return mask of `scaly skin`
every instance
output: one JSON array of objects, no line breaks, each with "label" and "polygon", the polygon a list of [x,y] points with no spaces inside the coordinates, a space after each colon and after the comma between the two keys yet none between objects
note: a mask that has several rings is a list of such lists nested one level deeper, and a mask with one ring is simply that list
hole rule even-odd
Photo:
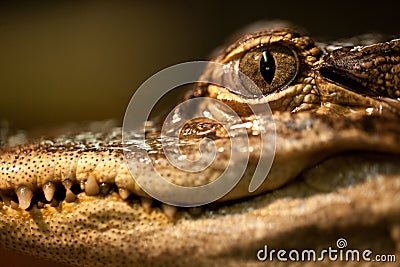
[{"label": "scaly skin", "polygon": [[[282,44],[294,51],[298,63],[295,78],[278,90],[273,85],[262,88],[273,112],[277,135],[275,160],[266,180],[250,199],[247,190],[252,170],[259,155],[259,134],[254,123],[248,129],[250,145],[252,149],[248,170],[238,186],[218,203],[201,210],[182,210],[175,214],[175,208],[163,205],[164,214],[158,207],[150,208],[148,196],[134,183],[125,165],[119,128],[101,133],[86,133],[76,136],[65,136],[13,147],[4,147],[0,153],[0,190],[2,200],[0,214],[1,236],[0,243],[2,247],[76,266],[147,266],[224,265],[235,266],[266,264],[257,261],[256,253],[266,245],[273,249],[336,248],[336,238],[345,237],[352,249],[372,249],[373,253],[400,254],[400,169],[398,163],[400,153],[399,78],[399,40],[350,50],[346,48],[330,51],[328,47],[317,47],[309,37],[300,35],[290,30],[265,30],[244,37],[220,52],[214,61],[251,71],[251,66],[239,64],[246,54],[261,45],[265,47]],[[204,134],[195,130],[203,125],[201,121],[190,125],[191,132],[184,138],[201,138],[213,135],[218,148],[225,148],[218,153],[219,161],[199,175],[187,175],[165,164],[166,160],[157,147],[157,140],[152,143],[160,173],[169,175],[172,182],[189,186],[207,183],[218,175],[228,160],[228,137],[215,125]],[[252,123],[253,119],[240,96],[214,85],[200,85],[186,97],[210,96],[231,106],[243,119]],[[56,193],[46,200],[46,186],[57,186]],[[286,63],[278,55],[275,59],[276,73],[280,72],[279,66]],[[195,153],[190,146],[182,149],[187,154]],[[284,81],[283,74],[273,81],[277,84]],[[219,76],[206,71],[204,75]],[[257,79],[257,73],[253,74],[252,79]],[[227,204],[223,200],[234,200]]]}]

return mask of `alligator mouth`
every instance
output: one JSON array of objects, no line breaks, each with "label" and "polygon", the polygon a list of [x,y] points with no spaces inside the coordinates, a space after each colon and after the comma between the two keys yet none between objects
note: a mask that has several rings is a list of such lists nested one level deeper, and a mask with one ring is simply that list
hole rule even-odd
[{"label": "alligator mouth", "polygon": [[[327,194],[348,188],[355,187],[359,184],[382,177],[400,177],[400,168],[397,161],[398,154],[362,151],[345,151],[338,154],[332,155],[303,170],[295,177],[291,177],[287,183],[277,189],[256,195],[251,195],[237,199],[211,203],[203,206],[187,208],[180,208],[163,203],[148,197],[139,196],[124,188],[120,188],[114,183],[103,183],[96,185],[95,194],[88,188],[93,181],[86,181],[82,183],[49,182],[44,188],[52,188],[50,194],[49,189],[32,191],[27,186],[22,186],[15,190],[2,190],[0,195],[4,205],[11,207],[15,211],[23,211],[29,214],[35,214],[37,210],[45,210],[53,209],[67,213],[76,214],[72,210],[82,208],[93,203],[106,206],[106,203],[123,204],[126,209],[133,209],[148,215],[161,213],[168,222],[175,222],[181,219],[209,218],[211,216],[222,216],[248,213],[248,208],[255,209],[266,206],[266,199],[273,199],[277,201],[287,198],[303,198],[321,194]],[[106,211],[113,215],[113,209]],[[103,216],[93,211],[96,216]],[[26,191],[31,191],[27,195]]]},{"label": "alligator mouth", "polygon": [[[104,183],[97,184],[97,182],[90,179],[79,183],[69,181],[59,182],[49,182],[45,184],[41,190],[32,191],[26,186],[21,186],[14,190],[1,190],[0,195],[3,205],[7,205],[16,210],[21,209],[30,212],[35,209],[42,209],[51,207],[56,208],[61,208],[66,203],[70,203],[74,205],[80,205],[81,202],[90,201],[94,199],[125,202],[131,207],[141,207],[146,213],[150,213],[154,210],[160,210],[171,222],[177,219],[178,208],[160,202],[149,197],[144,197],[133,193],[125,188],[119,187],[114,183]],[[396,154],[361,151],[345,151],[322,160],[311,166],[301,170],[300,174],[289,178],[289,182],[276,190],[284,190],[288,187],[292,187],[298,183],[304,183],[311,187],[313,193],[330,192],[342,187],[348,187],[372,178],[376,178],[376,176],[392,176],[396,177],[400,176],[400,170],[397,166]],[[180,208],[180,210],[193,217],[197,217],[205,213],[216,212],[221,208],[239,204],[244,206],[247,203],[252,203],[255,198],[260,197],[252,195],[238,199],[221,202],[216,202],[203,206],[191,208]],[[260,194],[263,195],[271,194],[271,190]]]},{"label": "alligator mouth", "polygon": [[[114,184],[106,195],[89,196],[76,185],[70,190],[77,190],[77,202],[65,203],[62,199],[66,191],[62,184],[58,185],[54,198],[60,198],[60,202],[52,208],[47,203],[39,213],[34,204],[21,214],[16,210],[10,214],[20,214],[14,218],[22,230],[26,226],[23,221],[35,218],[36,224],[27,229],[41,229],[42,240],[48,231],[57,238],[68,238],[48,249],[45,241],[36,248],[40,257],[80,266],[84,260],[96,260],[103,255],[108,248],[110,266],[116,261],[122,261],[123,266],[134,265],[138,261],[149,266],[159,261],[165,263],[183,262],[188,258],[197,262],[211,260],[232,261],[230,251],[240,252],[233,260],[254,258],[255,253],[265,245],[272,248],[309,248],[317,245],[334,244],[338,236],[326,229],[335,229],[353,245],[369,244],[368,248],[375,252],[382,250],[381,243],[376,240],[389,240],[384,244],[387,251],[394,251],[393,244],[389,237],[392,218],[386,210],[393,211],[396,215],[396,207],[387,208],[387,199],[393,200],[400,184],[395,182],[400,173],[395,157],[389,155],[358,152],[348,152],[325,160],[305,171],[296,179],[279,189],[259,196],[226,203],[217,208],[209,206],[202,210],[197,210],[197,215],[190,214],[188,209],[184,209],[175,214],[175,224],[161,212],[157,203],[150,213],[143,212],[143,205],[139,204],[140,200],[133,195],[124,200],[118,195]],[[247,236],[242,243],[237,239],[242,236]],[[25,247],[16,246],[17,250],[26,251]],[[359,199],[355,198],[353,191],[359,192]],[[200,249],[206,244],[210,248],[204,251]],[[153,248],[157,248],[159,253],[153,253]],[[353,222],[343,218],[355,218]],[[354,177],[354,173],[359,171],[358,177]],[[84,248],[79,246],[81,242],[85,244]],[[193,249],[194,254],[186,254]],[[163,247],[166,241],[170,245]]]},{"label": "alligator mouth", "polygon": [[[23,148],[12,148],[2,160],[2,176],[14,183],[6,187],[2,185],[0,196],[4,204],[13,208],[30,211],[35,208],[60,207],[65,203],[80,203],[89,197],[103,199],[118,195],[121,200],[131,204],[141,204],[144,211],[150,213],[153,208],[160,208],[168,218],[173,220],[177,211],[176,207],[158,202],[132,187],[132,179],[129,174],[129,182],[120,181],[115,177],[111,179],[107,179],[96,172],[100,163],[107,162],[107,172],[98,172],[116,176],[115,169],[120,167],[124,159],[120,148],[121,144],[112,140],[102,148],[95,140],[91,147],[88,143],[82,147],[81,141],[77,144],[62,145],[58,147],[51,142],[43,147]],[[336,118],[328,116],[312,115],[305,113],[298,114],[282,114],[277,121],[277,149],[274,163],[268,178],[264,183],[276,184],[257,192],[258,195],[281,188],[288,182],[304,175],[311,169],[319,169],[327,159],[336,155],[345,155],[353,151],[373,151],[384,154],[398,155],[399,151],[397,130],[399,126],[394,120],[371,116],[339,122]],[[76,176],[72,179],[62,179],[61,170],[57,169],[66,159],[68,167],[75,156],[80,158],[80,164],[76,163],[72,169]],[[219,207],[225,203],[235,203],[242,202],[255,195],[242,192],[236,200],[220,202],[211,204],[207,208]],[[39,182],[35,167],[42,168],[41,174],[46,175],[51,168],[56,177]],[[34,165],[38,159],[37,155],[46,162],[49,167]],[[185,209],[197,216],[200,212],[201,208]],[[31,183],[25,183],[31,178],[31,174],[37,176]],[[61,150],[63,154],[54,157],[52,153],[57,153]],[[36,156],[29,154],[39,149]],[[108,153],[118,153],[112,158]],[[18,183],[10,178],[19,179]],[[90,155],[82,158],[86,152]],[[285,177],[279,175],[286,172]]]},{"label": "alligator mouth", "polygon": [[[87,198],[107,199],[113,195],[113,200],[119,199],[131,205],[139,204],[147,213],[151,212],[153,208],[160,209],[169,219],[173,220],[177,211],[176,207],[172,206],[156,201],[149,197],[145,197],[136,195],[125,188],[119,188],[115,183],[102,183],[94,185],[96,181],[88,181],[81,183],[49,182],[44,185],[42,190],[37,190],[33,191],[26,186],[21,186],[14,190],[2,190],[0,193],[0,199],[5,205],[17,210],[20,209],[29,212],[35,209],[41,209],[50,207],[57,208],[61,208],[64,203],[73,203],[78,205]],[[199,208],[188,209],[188,211],[194,215],[198,214]],[[64,184],[68,184],[67,188]]]},{"label": "alligator mouth", "polygon": [[[110,266],[125,266],[152,265],[156,262],[183,265],[191,261],[210,261],[218,259],[224,262],[253,259],[259,249],[267,245],[272,248],[305,248],[335,244],[338,232],[348,239],[349,243],[359,246],[366,243],[373,251],[380,251],[383,240],[389,240],[384,248],[394,252],[390,226],[398,224],[397,214],[400,209],[395,203],[400,189],[398,159],[400,152],[392,139],[381,131],[378,122],[374,129],[380,134],[378,140],[384,153],[346,150],[323,158],[292,176],[290,181],[278,189],[258,195],[225,202],[214,203],[202,208],[184,208],[180,210],[139,195],[118,183],[97,182],[94,187],[89,179],[71,182],[53,179],[52,185],[26,190],[22,185],[16,189],[2,190],[2,199],[14,208],[3,207],[0,203],[0,219],[5,218],[4,229],[5,247],[53,260],[80,266],[86,261],[92,261],[94,265],[99,261],[108,262]],[[300,133],[310,137],[310,130],[303,124],[291,124],[291,130],[298,126]],[[30,201],[19,199],[18,190],[32,192]],[[392,130],[384,120],[379,120],[387,131]],[[290,140],[284,138],[288,143],[301,137],[295,134]],[[35,243],[35,250],[29,250],[27,243]],[[373,147],[377,146],[370,134],[368,139]],[[287,166],[293,165],[293,161],[286,159]],[[355,132],[359,140],[363,138],[360,132]],[[233,257],[231,251],[239,251],[238,255]],[[352,132],[342,131],[343,137]],[[19,206],[29,203],[25,210]],[[52,187],[55,193],[48,192]],[[70,193],[74,198],[68,199]]]}]

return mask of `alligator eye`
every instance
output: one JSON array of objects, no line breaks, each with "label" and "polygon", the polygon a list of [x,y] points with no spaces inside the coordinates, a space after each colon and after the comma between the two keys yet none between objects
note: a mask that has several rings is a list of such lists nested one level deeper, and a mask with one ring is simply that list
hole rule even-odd
[{"label": "alligator eye", "polygon": [[290,47],[279,44],[273,44],[257,47],[245,53],[240,60],[239,65],[239,70],[247,76],[262,90],[263,94],[267,94],[283,88],[290,84],[294,79],[298,70],[298,59],[296,54]]}]

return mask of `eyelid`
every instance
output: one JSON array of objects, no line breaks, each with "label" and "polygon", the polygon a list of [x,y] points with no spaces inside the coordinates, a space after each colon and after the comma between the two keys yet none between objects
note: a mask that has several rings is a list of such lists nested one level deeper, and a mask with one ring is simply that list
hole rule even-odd
[{"label": "eyelid", "polygon": [[271,45],[275,43],[282,43],[282,42],[294,44],[298,43],[299,39],[303,39],[304,38],[297,33],[289,29],[279,29],[275,30],[268,30],[257,32],[244,36],[228,47],[225,51],[225,55],[220,59],[220,63],[224,64],[230,61],[234,60],[239,57],[239,58],[245,53],[250,50],[260,46]]}]

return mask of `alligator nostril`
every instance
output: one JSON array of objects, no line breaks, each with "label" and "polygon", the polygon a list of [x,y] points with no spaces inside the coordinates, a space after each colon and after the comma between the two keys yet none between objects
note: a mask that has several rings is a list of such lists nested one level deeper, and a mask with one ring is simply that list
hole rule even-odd
[{"label": "alligator nostril", "polygon": [[323,64],[318,70],[322,77],[327,80],[334,83],[344,87],[348,90],[366,96],[377,96],[377,93],[362,85],[357,79],[353,77],[349,74],[345,72],[335,68],[335,67],[328,64]]}]

